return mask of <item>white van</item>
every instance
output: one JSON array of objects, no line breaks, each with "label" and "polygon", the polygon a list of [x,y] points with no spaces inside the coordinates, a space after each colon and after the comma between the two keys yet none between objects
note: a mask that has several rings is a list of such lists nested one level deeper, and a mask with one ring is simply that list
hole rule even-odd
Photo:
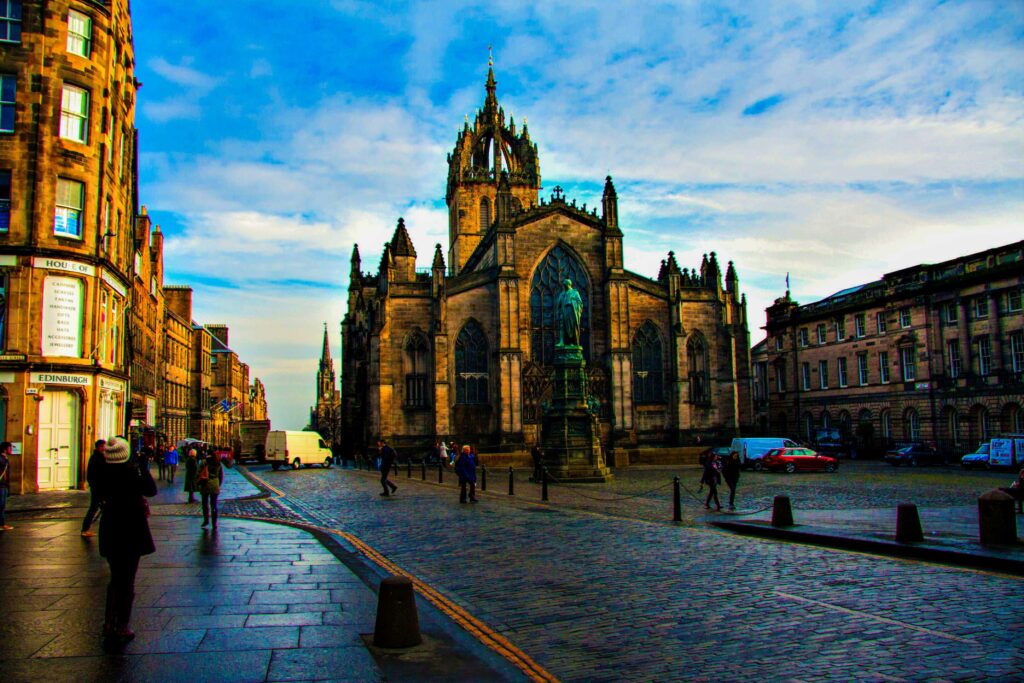
[{"label": "white van", "polygon": [[991,467],[1002,467],[1013,468],[1024,463],[1024,435],[1015,434],[999,438],[992,438],[989,444],[989,457],[988,462]]},{"label": "white van", "polygon": [[797,443],[788,439],[771,437],[746,437],[733,439],[730,446],[730,451],[739,455],[742,467],[750,467],[759,472],[762,468],[762,459],[767,452],[776,448],[785,448],[798,447]]},{"label": "white van", "polygon": [[310,466],[314,464],[320,464],[325,468],[329,468],[333,463],[333,457],[332,452],[318,433],[310,431],[291,431],[276,430],[268,432],[265,447],[266,461],[271,464],[275,471],[284,466],[289,466],[296,470],[301,466]]}]

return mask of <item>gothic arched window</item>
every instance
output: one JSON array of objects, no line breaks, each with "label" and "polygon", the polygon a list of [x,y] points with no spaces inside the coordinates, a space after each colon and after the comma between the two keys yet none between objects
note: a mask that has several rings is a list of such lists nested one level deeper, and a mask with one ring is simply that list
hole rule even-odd
[{"label": "gothic arched window", "polygon": [[632,343],[633,399],[638,404],[660,403],[664,401],[663,378],[662,343],[656,327],[652,322],[647,321],[637,330]]},{"label": "gothic arched window", "polygon": [[481,231],[485,231],[491,226],[490,207],[490,203],[488,197],[482,197],[480,201],[479,212],[479,227]]},{"label": "gothic arched window", "polygon": [[710,393],[707,346],[702,336],[696,334],[687,342],[687,353],[689,373],[690,399],[691,403],[705,405],[710,403]]},{"label": "gothic arched window", "polygon": [[484,332],[476,321],[470,320],[463,328],[457,338],[455,348],[456,404],[489,404],[488,382],[489,378],[488,343]]},{"label": "gothic arched window", "polygon": [[589,361],[589,279],[581,263],[570,250],[560,245],[553,247],[536,270],[532,279],[530,299],[531,323],[531,345],[533,361],[541,365],[550,366],[553,362],[557,331],[554,318],[555,302],[563,287],[562,282],[569,278],[580,295],[583,303],[580,336],[584,357]]},{"label": "gothic arched window", "polygon": [[429,347],[427,340],[420,333],[415,333],[408,339],[404,351],[405,389],[405,405],[413,407],[424,407],[428,405]]}]

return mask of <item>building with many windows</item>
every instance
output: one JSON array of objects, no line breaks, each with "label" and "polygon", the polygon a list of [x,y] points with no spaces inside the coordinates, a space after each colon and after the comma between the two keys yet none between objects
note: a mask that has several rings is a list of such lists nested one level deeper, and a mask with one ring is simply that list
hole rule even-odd
[{"label": "building with many windows", "polygon": [[576,204],[555,187],[549,200],[541,199],[539,153],[526,126],[507,118],[498,102],[493,72],[488,73],[484,106],[459,132],[448,166],[449,245],[446,252],[437,244],[428,271],[417,271],[416,250],[401,219],[385,246],[377,274],[364,274],[358,248],[353,249],[342,349],[342,406],[344,443],[351,448],[363,448],[380,434],[399,447],[427,448],[437,437],[478,444],[483,448],[517,451],[537,441],[545,402],[551,397],[555,341],[554,300],[568,278],[583,298],[582,347],[603,445],[607,448],[693,443],[699,438],[732,436],[750,422],[749,340],[744,299],[732,264],[723,272],[713,252],[696,269],[681,268],[671,251],[653,279],[625,269],[616,190],[608,177],[599,208]]},{"label": "building with many windows", "polygon": [[192,362],[192,327],[190,315],[184,317],[177,313],[171,305],[172,296],[168,296],[169,287],[163,287],[163,297],[165,302],[163,328],[163,393],[161,405],[160,431],[165,434],[168,441],[174,443],[189,436],[190,385]]},{"label": "building with many windows", "polygon": [[128,0],[93,2],[6,0],[0,3],[0,291],[0,438],[14,443],[11,484],[13,493],[83,486],[85,461],[94,440],[126,432],[129,383],[125,312],[130,305],[134,247],[133,221],[137,212],[134,119],[137,86]]},{"label": "building with many windows", "polygon": [[928,441],[959,454],[1000,432],[1024,433],[1024,241],[932,265],[924,264],[886,274],[880,280],[846,289],[820,301],[801,306],[786,294],[767,309],[767,340],[755,359],[755,377],[760,366],[767,399],[764,408],[770,432],[808,439],[818,427],[838,427],[857,439],[862,449],[874,450],[899,441]]}]

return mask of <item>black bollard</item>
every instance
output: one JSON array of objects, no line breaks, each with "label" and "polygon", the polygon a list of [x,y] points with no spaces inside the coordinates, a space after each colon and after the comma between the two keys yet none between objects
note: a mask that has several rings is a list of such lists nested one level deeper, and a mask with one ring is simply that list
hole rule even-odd
[{"label": "black bollard", "polygon": [[786,527],[794,525],[791,505],[789,496],[774,496],[773,509],[771,523],[773,527]]},{"label": "black bollard", "polygon": [[897,508],[897,517],[896,540],[901,543],[921,542],[924,540],[922,528],[917,508],[915,504],[899,504]]},{"label": "black bollard", "polygon": [[375,646],[385,648],[406,648],[418,645],[423,641],[419,630],[418,617],[412,583],[408,578],[393,576],[382,580],[378,595],[378,603],[373,642]]},{"label": "black bollard", "polygon": [[542,467],[542,501],[549,501],[548,492],[548,475],[546,467]]},{"label": "black bollard", "polygon": [[412,474],[412,470],[411,457],[407,462],[407,478],[411,478]]},{"label": "black bollard", "polygon": [[681,514],[680,489],[680,481],[678,476],[675,476],[673,480],[673,521],[678,522],[682,521]]},{"label": "black bollard", "polygon": [[439,484],[443,483],[443,471],[444,467],[443,462],[439,460],[438,467],[438,482]]},{"label": "black bollard", "polygon": [[509,472],[508,495],[514,495],[514,471],[511,465],[509,468]]},{"label": "black bollard", "polygon": [[421,463],[421,480],[425,481],[426,479],[426,460],[424,459]]},{"label": "black bollard", "polygon": [[1008,545],[1017,543],[1017,535],[1015,509],[1015,502],[1012,496],[1000,490],[993,490],[979,496],[978,501],[979,539],[982,545]]},{"label": "black bollard", "polygon": [[486,465],[481,464],[481,490],[486,492],[487,488],[487,472]]}]

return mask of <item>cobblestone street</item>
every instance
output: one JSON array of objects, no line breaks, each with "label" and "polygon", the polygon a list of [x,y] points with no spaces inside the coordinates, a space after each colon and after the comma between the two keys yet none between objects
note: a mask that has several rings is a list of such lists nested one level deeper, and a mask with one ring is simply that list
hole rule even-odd
[{"label": "cobblestone street", "polygon": [[[459,505],[450,472],[443,487],[436,486],[437,470],[428,471],[428,484],[399,472],[397,496],[381,499],[375,474],[342,469],[274,472],[257,467],[254,474],[286,495],[281,499],[237,503],[237,513],[292,515],[349,532],[490,625],[555,675],[566,681],[668,680],[937,680],[1018,679],[1024,676],[1024,630],[1016,608],[1024,595],[1024,581],[1008,576],[723,534],[702,525],[703,506],[684,498],[685,525],[671,525],[671,470],[631,471],[605,487],[551,487],[551,505],[540,505],[538,488],[517,478],[515,498],[507,496],[507,478],[490,473],[489,490],[478,506]],[[972,505],[978,493],[1004,484],[1009,475],[948,469],[898,470],[875,463],[846,463],[837,475],[780,475],[743,473],[740,502],[747,511],[768,504],[775,493],[792,494],[796,508],[887,507],[907,500],[947,509]],[[696,469],[678,472],[695,492]]]}]

